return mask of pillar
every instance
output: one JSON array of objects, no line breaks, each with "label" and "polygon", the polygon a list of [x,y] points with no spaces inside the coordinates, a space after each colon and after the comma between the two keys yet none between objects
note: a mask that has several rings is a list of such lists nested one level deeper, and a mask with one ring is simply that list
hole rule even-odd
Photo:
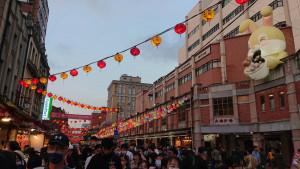
[{"label": "pillar", "polygon": [[[226,62],[226,57],[225,46],[225,42],[223,36],[224,36],[222,31],[219,36],[220,42],[220,48],[221,64],[221,70],[222,78],[222,82],[224,85],[227,81],[227,77]],[[223,30],[223,21],[222,8],[222,4],[221,2],[218,6],[220,15],[219,20],[220,30]]]},{"label": "pillar", "polygon": [[228,144],[228,150],[230,156],[231,154],[233,149],[237,150],[236,143],[236,138],[234,134],[230,134],[229,136],[228,134],[228,142],[227,146]]},{"label": "pillar", "polygon": [[[196,149],[201,146],[204,146],[204,136],[201,132],[201,121],[200,106],[199,100],[195,100],[197,101],[194,101],[194,109],[192,113],[192,117],[193,121],[192,125],[193,127],[192,140],[193,148],[197,148]],[[194,94],[195,96],[195,91],[197,91],[197,84],[194,89]]]},{"label": "pillar", "polygon": [[178,92],[179,88],[178,81],[178,67],[176,67],[175,70],[175,97],[178,97]]},{"label": "pillar", "polygon": [[260,148],[264,148],[265,150],[264,142],[265,144],[264,138],[264,134],[262,133],[253,133],[252,137],[253,141],[253,145],[256,146],[258,146]]},{"label": "pillar", "polygon": [[299,148],[300,150],[300,122],[299,111],[297,105],[296,89],[294,76],[292,70],[293,70],[292,63],[294,61],[296,61],[292,59],[288,59],[284,65],[286,75],[287,93],[288,102],[290,117],[290,124],[292,132],[292,139],[294,147],[294,152],[296,152]]}]

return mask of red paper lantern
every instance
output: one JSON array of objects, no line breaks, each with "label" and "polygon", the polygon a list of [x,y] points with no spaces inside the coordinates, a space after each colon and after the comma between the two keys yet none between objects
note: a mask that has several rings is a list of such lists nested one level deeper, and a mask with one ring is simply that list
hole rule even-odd
[{"label": "red paper lantern", "polygon": [[76,102],[73,104],[76,106],[79,104]]},{"label": "red paper lantern", "polygon": [[[77,123],[77,121],[74,121],[74,123]],[[77,130],[78,130],[78,129],[77,128]]]},{"label": "red paper lantern", "polygon": [[107,117],[107,115],[104,115],[104,117]]},{"label": "red paper lantern", "polygon": [[53,96],[52,93],[48,93],[48,97],[52,97]]},{"label": "red paper lantern", "polygon": [[30,85],[31,84],[24,84],[24,87],[28,88]]},{"label": "red paper lantern", "polygon": [[64,98],[61,97],[59,97],[58,100],[60,101]]},{"label": "red paper lantern", "polygon": [[81,106],[83,109],[84,105],[84,104],[82,104]]},{"label": "red paper lantern", "polygon": [[74,69],[70,71],[70,75],[74,77],[78,75],[78,71],[75,69]]},{"label": "red paper lantern", "polygon": [[86,107],[89,109],[92,107],[88,106]]},{"label": "red paper lantern", "polygon": [[37,92],[38,93],[42,93],[44,91],[42,89],[38,89]]},{"label": "red paper lantern", "polygon": [[50,77],[49,75],[49,79],[52,83],[53,82],[57,79],[55,75],[51,75]]},{"label": "red paper lantern", "polygon": [[30,81],[34,84],[38,84],[39,83],[39,79],[35,78],[34,78]]},{"label": "red paper lantern", "polygon": [[68,99],[67,104],[70,104],[72,102],[69,100]]},{"label": "red paper lantern", "polygon": [[19,85],[24,85],[26,83],[22,80],[20,80],[18,81]]},{"label": "red paper lantern", "polygon": [[184,23],[180,23],[176,25],[174,29],[177,34],[181,34],[185,32],[186,30],[186,25],[182,24]]},{"label": "red paper lantern", "polygon": [[136,56],[140,54],[140,50],[136,47],[133,47],[130,51],[130,53],[134,56]]},{"label": "red paper lantern", "polygon": [[241,5],[243,5],[249,1],[247,0],[236,0],[237,3]]},{"label": "red paper lantern", "polygon": [[102,69],[106,67],[106,62],[102,60],[100,60],[100,62],[99,60],[97,64],[100,69]]}]

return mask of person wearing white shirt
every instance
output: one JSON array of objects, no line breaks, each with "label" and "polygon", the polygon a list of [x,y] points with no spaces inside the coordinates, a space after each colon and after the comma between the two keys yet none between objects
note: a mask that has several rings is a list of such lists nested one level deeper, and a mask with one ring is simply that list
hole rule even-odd
[{"label": "person wearing white shirt", "polygon": [[101,144],[99,144],[95,145],[95,147],[93,148],[93,152],[92,156],[89,156],[86,160],[85,165],[85,169],[87,169],[87,167],[90,161],[94,155],[100,153],[101,149]]}]

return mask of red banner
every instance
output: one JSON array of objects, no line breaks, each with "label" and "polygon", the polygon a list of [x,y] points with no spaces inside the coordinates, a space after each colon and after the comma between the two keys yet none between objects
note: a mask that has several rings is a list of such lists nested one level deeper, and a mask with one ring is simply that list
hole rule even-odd
[{"label": "red banner", "polygon": [[70,114],[66,114],[54,112],[51,112],[50,115],[50,117],[55,118],[71,119],[76,119],[87,120],[91,120],[92,118],[92,116],[90,115],[82,115]]}]

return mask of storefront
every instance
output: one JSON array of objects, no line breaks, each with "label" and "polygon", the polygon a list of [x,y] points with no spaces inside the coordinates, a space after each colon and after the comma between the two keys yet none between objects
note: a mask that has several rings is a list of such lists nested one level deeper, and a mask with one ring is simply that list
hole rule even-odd
[{"label": "storefront", "polygon": [[176,147],[191,148],[192,146],[192,138],[187,136],[183,137],[178,137],[174,138],[174,146]]}]

